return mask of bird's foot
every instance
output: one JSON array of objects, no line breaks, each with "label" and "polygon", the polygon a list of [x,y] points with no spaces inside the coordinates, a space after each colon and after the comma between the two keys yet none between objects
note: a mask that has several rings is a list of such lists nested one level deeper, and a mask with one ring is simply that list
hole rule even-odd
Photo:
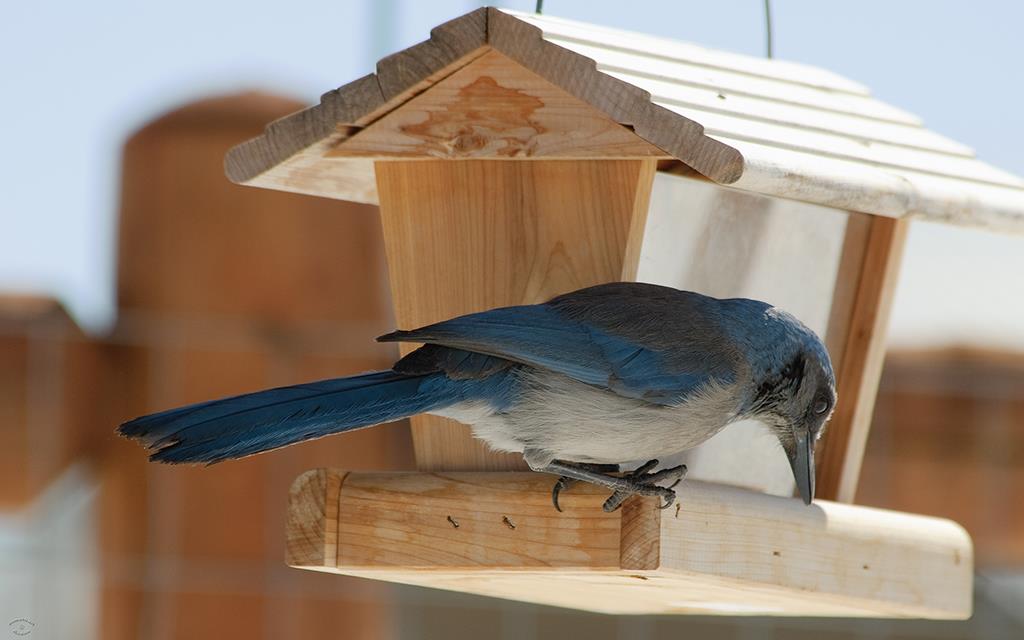
[{"label": "bird's foot", "polygon": [[[648,462],[636,469],[619,476],[609,475],[609,471],[614,472],[618,471],[618,465],[593,465],[555,461],[543,470],[560,476],[552,490],[552,498],[555,508],[561,511],[558,501],[559,493],[566,488],[574,481],[584,481],[611,489],[613,493],[603,505],[605,512],[617,511],[625,500],[634,495],[661,497],[663,501],[662,509],[667,508],[674,503],[676,495],[673,489],[685,476],[687,469],[685,464],[651,473],[658,463],[657,459]],[[672,481],[671,485],[667,487],[658,486],[658,482]]]},{"label": "bird's foot", "polygon": [[[552,489],[552,502],[557,511],[562,512],[559,502],[559,497],[560,493],[579,480],[562,474],[555,483]],[[614,464],[578,463],[578,467],[587,471],[601,474],[616,473],[620,471],[620,465]]]},{"label": "bird's foot", "polygon": [[[603,505],[604,511],[609,512],[617,510],[630,496],[637,495],[660,497],[663,502],[660,509],[666,509],[672,505],[677,497],[674,488],[680,483],[687,473],[687,467],[682,465],[654,472],[650,471],[658,465],[658,460],[654,459],[649,461],[635,470],[624,474],[621,478],[630,483],[627,487],[616,489]],[[661,482],[672,482],[668,487],[657,486]]]}]

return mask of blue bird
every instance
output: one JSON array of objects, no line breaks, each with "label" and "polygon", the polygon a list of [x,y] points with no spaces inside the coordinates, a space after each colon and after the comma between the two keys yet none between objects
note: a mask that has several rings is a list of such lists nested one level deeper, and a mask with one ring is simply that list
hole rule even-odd
[{"label": "blue bird", "polygon": [[[169,463],[211,463],[238,458],[308,440],[425,413],[449,417],[472,426],[474,434],[495,450],[521,453],[531,469],[560,476],[552,495],[557,509],[559,492],[571,481],[588,481],[613,491],[604,508],[613,511],[630,495],[660,496],[667,507],[676,498],[672,486],[684,477],[685,465],[653,472],[658,457],[681,452],[704,442],[732,422],[753,417],[769,426],[789,459],[801,498],[809,505],[814,495],[814,446],[836,403],[835,384],[830,358],[820,339],[792,315],[765,303],[748,299],[720,299],[652,284],[611,282],[562,295],[542,304],[507,307],[462,316],[414,330],[389,332],[378,341],[423,343],[388,370],[268,390],[201,403],[137,418],[121,425],[118,432],[150,448],[152,460]],[[632,472],[618,473],[621,464],[650,460]]]}]

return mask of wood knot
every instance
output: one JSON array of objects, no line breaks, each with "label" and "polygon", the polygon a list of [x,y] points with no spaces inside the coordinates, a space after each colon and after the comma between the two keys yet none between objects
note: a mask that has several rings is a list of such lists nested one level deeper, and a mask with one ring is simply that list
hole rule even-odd
[{"label": "wood knot", "polygon": [[454,151],[462,153],[470,152],[482,149],[487,145],[487,140],[484,136],[472,134],[460,134],[452,142],[452,147]]}]

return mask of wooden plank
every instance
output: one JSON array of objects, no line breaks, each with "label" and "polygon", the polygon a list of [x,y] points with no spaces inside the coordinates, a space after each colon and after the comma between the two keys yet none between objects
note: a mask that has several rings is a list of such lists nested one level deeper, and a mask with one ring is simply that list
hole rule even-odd
[{"label": "wooden plank", "polygon": [[292,567],[313,568],[333,564],[337,556],[339,504],[340,489],[346,474],[322,469],[306,471],[292,484],[289,494],[289,509],[286,524],[286,543],[285,562]]},{"label": "wooden plank", "polygon": [[748,141],[825,157],[847,160],[899,171],[907,171],[1001,187],[1022,188],[1024,184],[1017,176],[990,166],[974,158],[893,145],[886,142],[872,142],[832,132],[819,131],[802,126],[762,121],[741,115],[718,113],[682,105],[665,104],[667,109],[701,123],[708,135]]},{"label": "wooden plank", "polygon": [[649,143],[597,110],[492,49],[449,76],[327,152],[325,157],[357,157],[409,159],[423,158],[450,159],[487,158],[503,159],[670,158],[668,154]]},{"label": "wooden plank", "polygon": [[377,63],[377,76],[385,100],[400,102],[423,90],[447,75],[462,62],[465,57],[472,55],[487,44],[487,30],[488,14],[486,8],[480,8],[432,29],[430,39],[384,58]]},{"label": "wooden plank", "polygon": [[248,183],[262,174],[270,171],[296,154],[305,155],[307,148],[339,136],[337,129],[339,125],[359,123],[367,114],[374,113],[383,108],[386,101],[376,77],[371,74],[353,81],[337,89],[323,94],[318,105],[272,121],[262,135],[250,139],[234,147],[225,155],[224,168],[228,178],[235,183]]},{"label": "wooden plank", "polygon": [[545,38],[550,44],[593,60],[601,70],[631,72],[655,78],[713,88],[731,94],[744,95],[808,106],[839,113],[854,114],[889,122],[905,124],[913,126],[922,124],[919,118],[907,112],[874,99],[867,95],[852,94],[803,86],[762,76],[696,65],[689,61],[665,59],[657,50],[636,53],[604,45],[594,45],[568,40]]},{"label": "wooden plank", "polygon": [[868,87],[822,68],[778,59],[767,59],[707,48],[693,44],[647,34],[569,20],[553,16],[502,9],[502,11],[542,29],[546,39],[554,41],[569,41],[602,46],[612,49],[652,55],[671,60],[684,61],[712,69],[726,70],[779,80],[796,85],[808,86],[834,92],[869,95]]},{"label": "wooden plank", "polygon": [[539,75],[601,111],[617,122],[631,127],[642,138],[662,149],[703,175],[723,184],[735,182],[743,173],[743,157],[732,148],[708,137],[699,123],[679,116],[650,102],[650,95],[643,90],[598,71],[594,61],[562,47],[546,42],[540,29],[495,8],[489,8],[488,44]]},{"label": "wooden plank", "polygon": [[[619,531],[620,535],[618,568],[626,570],[641,571],[657,570],[661,565],[661,522],[663,510],[647,498],[642,499],[633,497],[621,506]],[[588,511],[587,516],[593,516]]]},{"label": "wooden plank", "polygon": [[761,194],[804,201],[845,210],[894,217],[916,217],[948,223],[984,227],[996,230],[1020,233],[1024,228],[1024,190],[920,173],[908,169],[897,171],[883,167],[775,146],[718,136],[743,154],[744,174],[732,187]]},{"label": "wooden plank", "polygon": [[828,320],[824,338],[835,372],[841,370],[860,283],[871,229],[871,216],[854,212],[847,212],[837,270],[833,275],[833,291]]},{"label": "wooden plank", "polygon": [[[390,161],[377,163],[378,189],[397,325],[403,329],[421,326],[459,315],[501,306],[541,302],[561,293],[617,279],[636,268],[626,262],[627,248],[643,227],[632,227],[637,215],[644,215],[654,171],[655,160],[614,160],[503,162],[468,160],[457,162]],[[466,426],[436,417],[422,416],[412,419],[417,461],[420,470],[501,470],[525,468],[520,455],[490,453],[481,442],[472,439]],[[628,255],[634,261],[638,253],[633,249]]]},{"label": "wooden plank", "polygon": [[336,158],[327,163],[323,159],[324,154],[346,137],[337,134],[312,145],[276,165],[271,169],[248,180],[244,184],[268,189],[368,204],[379,204],[372,160],[363,158]]},{"label": "wooden plank", "polygon": [[826,133],[840,134],[862,142],[867,141],[877,142],[972,158],[975,154],[971,148],[917,125],[886,122],[856,114],[840,113],[809,106],[749,95],[727,92],[713,86],[696,84],[679,79],[656,79],[630,71],[602,69],[607,74],[649,91],[654,102],[737,116],[752,120],[781,124]]},{"label": "wooden plank", "polygon": [[930,221],[983,228],[998,232],[1020,234],[1024,233],[1024,189],[991,186],[944,177],[903,171],[900,176],[905,186],[904,191],[911,194],[906,216],[923,218]]},{"label": "wooden plank", "polygon": [[884,601],[895,608],[902,606],[930,608],[940,617],[969,617],[972,595],[972,549],[968,533],[952,521],[820,501],[808,508],[798,500],[766,496],[722,485],[685,482],[678,488],[680,512],[662,520],[662,564],[676,570],[796,589],[803,594],[816,593]]},{"label": "wooden plank", "polygon": [[657,163],[652,161],[645,161],[641,163],[634,195],[634,201],[620,278],[621,281],[636,281],[640,268],[641,253],[644,245],[651,200],[654,186],[654,181],[657,174]]},{"label": "wooden plank", "polygon": [[[733,149],[704,135],[700,125],[651,104],[648,93],[596,71],[593,61],[543,41],[537,28],[493,9],[480,9],[433,29],[430,40],[381,60],[377,72],[324,95],[320,104],[269,124],[264,134],[235,147],[226,155],[225,166],[228,177],[234,182],[369,203],[377,201],[365,161],[324,156],[366,126],[474,60],[491,48],[499,50],[616,122],[635,128],[637,135],[717,181],[727,183],[737,180],[742,170],[742,157]],[[585,136],[576,140],[585,145]]]},{"label": "wooden plank", "polygon": [[837,279],[836,294],[828,336],[836,372],[838,401],[835,412],[818,447],[817,492],[821,498],[850,502],[854,499],[885,353],[886,332],[909,221],[851,213],[848,225],[848,238]]},{"label": "wooden plank", "polygon": [[[225,173],[234,182],[279,188],[274,185],[291,186],[286,190],[305,192],[301,186],[303,174],[311,172],[322,181],[314,162],[322,155],[324,145],[331,146],[348,135],[352,126],[361,127],[447,75],[472,58],[486,45],[487,9],[479,9],[432,29],[430,39],[378,61],[377,73],[364,76],[322,96],[319,104],[271,122],[263,134],[234,147],[225,156]],[[367,192],[367,186],[341,184],[358,194]],[[356,201],[373,203],[371,199],[357,198]],[[318,191],[316,195],[329,195]]]},{"label": "wooden plank", "polygon": [[[564,494],[562,514],[550,506],[551,477],[532,473],[447,473],[385,474],[321,470],[300,476],[293,487],[289,510],[300,528],[314,512],[318,531],[331,531],[329,520],[336,519],[337,535],[313,536],[314,551],[302,547],[295,559],[325,558],[324,563],[302,567],[378,579],[610,613],[682,613],[965,618],[971,611],[972,551],[969,537],[957,524],[943,520],[825,502],[808,508],[796,501],[718,485],[688,481],[681,485],[678,507],[663,513],[652,499],[636,500],[610,515],[599,508],[605,494],[593,487],[579,484]],[[340,486],[337,513],[330,512],[334,486]]]},{"label": "wooden plank", "polygon": [[380,473],[359,473],[345,479],[338,502],[336,566],[372,569],[387,567],[415,568],[448,567],[493,567],[550,569],[560,567],[618,568],[620,560],[620,513],[605,513],[600,507],[608,495],[593,486],[574,486],[559,512],[551,504],[552,477],[535,473],[500,472],[456,474]]}]

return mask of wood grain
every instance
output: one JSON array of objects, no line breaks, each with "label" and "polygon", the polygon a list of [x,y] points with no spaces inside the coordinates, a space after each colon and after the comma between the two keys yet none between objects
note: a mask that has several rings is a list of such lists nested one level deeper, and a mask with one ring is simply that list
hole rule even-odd
[{"label": "wood grain", "polygon": [[872,216],[849,211],[846,215],[846,223],[841,243],[838,268],[834,278],[832,300],[825,337],[826,347],[831,357],[834,370],[839,371],[842,365],[862,274],[872,223]]},{"label": "wood grain", "polygon": [[706,135],[701,124],[652,103],[650,93],[598,70],[595,60],[546,41],[540,29],[496,8],[488,8],[488,44],[525,67],[599,110],[615,121],[629,126],[642,138],[662,149],[708,178],[723,184],[734,183],[743,174],[743,158],[735,149]]},{"label": "wood grain", "polygon": [[430,39],[384,58],[377,63],[377,78],[383,95],[391,104],[399,103],[420,92],[462,64],[467,56],[473,57],[487,44],[488,12],[484,7],[449,21],[432,29]]},{"label": "wood grain", "polygon": [[847,240],[841,260],[828,335],[836,373],[838,400],[834,414],[817,449],[817,495],[825,499],[852,502],[855,496],[863,454],[867,440],[885,352],[887,327],[909,221],[850,213],[847,230]]},{"label": "wood grain", "polygon": [[386,102],[376,76],[369,74],[322,95],[319,104],[272,121],[267,126],[263,134],[232,147],[225,156],[224,167],[229,180],[239,183],[246,183],[295,155],[332,138],[339,137],[338,126],[360,123],[368,114],[376,113],[383,108]]},{"label": "wood grain", "polygon": [[324,469],[306,471],[294,481],[289,492],[288,517],[286,523],[286,545],[285,560],[291,567],[317,567],[334,564],[337,554],[339,515],[338,507],[340,491],[346,474]]},{"label": "wood grain", "polygon": [[972,548],[968,534],[956,522],[822,501],[806,507],[799,500],[765,496],[727,486],[685,481],[677,490],[681,507],[679,513],[663,517],[667,524],[662,527],[662,566],[682,571],[794,589],[800,592],[843,596],[886,603],[885,608],[930,607],[938,617],[966,616],[970,612],[972,576]]},{"label": "wood grain", "polygon": [[[619,279],[625,273],[635,272],[635,265],[625,262],[632,235],[643,231],[632,225],[637,215],[644,216],[654,170],[654,160],[539,161],[506,163],[478,160],[455,162],[390,161],[377,163],[378,188],[397,324],[401,328],[418,327],[459,315],[507,305],[538,303],[570,290]],[[490,470],[525,469],[521,456],[489,452],[482,443],[471,438],[467,427],[437,417],[421,416],[413,419],[413,437],[420,470]]]},{"label": "wood grain", "polygon": [[641,162],[635,190],[630,223],[619,281],[636,281],[640,270],[641,253],[644,243],[651,201],[658,164],[656,161],[649,160]]},{"label": "wood grain", "polygon": [[661,528],[662,510],[658,508],[660,501],[652,498],[635,497],[626,501],[621,509],[619,568],[627,570],[654,570],[659,568],[661,561]]},{"label": "wood grain", "polygon": [[458,159],[477,158],[516,159],[671,157],[588,104],[574,97],[496,51],[491,50],[346,140],[327,153],[325,157],[418,158]]},{"label": "wood grain", "polygon": [[[267,177],[269,187],[282,183],[291,186],[290,191],[303,191],[301,184],[309,176],[316,182],[330,179],[314,161],[321,156],[324,143],[330,145],[346,136],[350,127],[361,127],[416,93],[420,92],[470,59],[486,44],[486,9],[479,9],[434,28],[430,39],[378,61],[376,74],[369,74],[321,96],[320,104],[271,122],[264,133],[231,149],[225,157],[225,172],[233,182],[246,183],[266,172],[273,174]],[[368,186],[344,182],[336,186],[365,194]],[[281,171],[274,171],[280,164],[284,165]],[[372,174],[367,181],[372,185]]]},{"label": "wood grain", "polygon": [[[705,76],[717,72],[731,72],[779,81],[791,86],[816,88],[837,95],[869,95],[869,89],[863,85],[828,70],[804,64],[778,59],[769,59],[713,49],[685,42],[670,40],[663,37],[570,20],[552,15],[502,9],[506,13],[543,30],[545,39],[582,45],[602,46],[614,51],[638,54],[648,53],[648,57],[670,62],[688,63],[705,70]],[[910,122],[917,121],[911,115]]]},{"label": "wood grain", "polygon": [[[375,122],[417,96],[429,96],[443,80],[490,52],[513,59],[526,75],[537,76],[589,108],[584,121],[598,126],[594,113],[625,127],[619,130],[602,126],[601,135],[622,152],[618,157],[645,157],[662,154],[677,158],[713,180],[729,184],[739,178],[743,167],[743,157],[731,147],[704,135],[702,125],[651,103],[649,93],[597,70],[592,60],[543,40],[540,29],[494,9],[480,9],[433,29],[429,40],[380,60],[376,72],[323,95],[320,104],[270,123],[264,134],[235,147],[225,157],[227,177],[237,183],[376,204],[373,181],[366,158],[341,157],[330,152]],[[611,155],[610,150],[595,150],[595,142],[577,130],[571,144],[558,144],[558,153],[578,157]],[[490,97],[498,99],[491,109],[507,107],[506,94],[489,90]],[[475,150],[477,155],[484,155],[489,148]],[[637,139],[646,141],[651,146],[637,145]],[[568,130],[562,123],[555,129]],[[626,135],[632,128],[636,137]]]},{"label": "wood grain", "polygon": [[702,125],[708,135],[740,152],[743,159],[742,177],[732,185],[751,191],[878,215],[925,217],[932,220],[1018,232],[1024,227],[1024,182],[1017,176],[979,161],[971,149],[924,128],[920,118],[871,97],[868,91],[821,69],[700,48],[687,43],[557,18],[502,10],[543,30],[543,41],[594,61],[599,69],[634,88],[650,92],[652,102]]},{"label": "wood grain", "polygon": [[807,507],[796,501],[714,484],[688,481],[679,487],[679,507],[661,512],[652,500],[635,500],[611,515],[599,509],[605,495],[593,486],[575,486],[564,495],[563,514],[550,506],[551,477],[530,473],[348,473],[340,483],[321,482],[321,476],[341,477],[344,471],[322,470],[301,477],[290,508],[300,524],[335,499],[330,488],[338,485],[337,538],[313,536],[323,547],[302,557],[325,557],[324,564],[310,568],[397,582],[611,613],[673,613],[965,618],[971,611],[972,553],[970,540],[961,527],[949,521],[826,502]]},{"label": "wood grain", "polygon": [[620,562],[620,514],[603,512],[601,505],[608,495],[592,485],[576,485],[566,492],[561,514],[550,503],[554,477],[532,473],[499,472],[493,473],[404,473],[351,473],[344,484],[337,509],[337,566],[369,569],[392,567],[428,569],[434,567],[534,568],[542,570],[560,567],[617,568]]}]

